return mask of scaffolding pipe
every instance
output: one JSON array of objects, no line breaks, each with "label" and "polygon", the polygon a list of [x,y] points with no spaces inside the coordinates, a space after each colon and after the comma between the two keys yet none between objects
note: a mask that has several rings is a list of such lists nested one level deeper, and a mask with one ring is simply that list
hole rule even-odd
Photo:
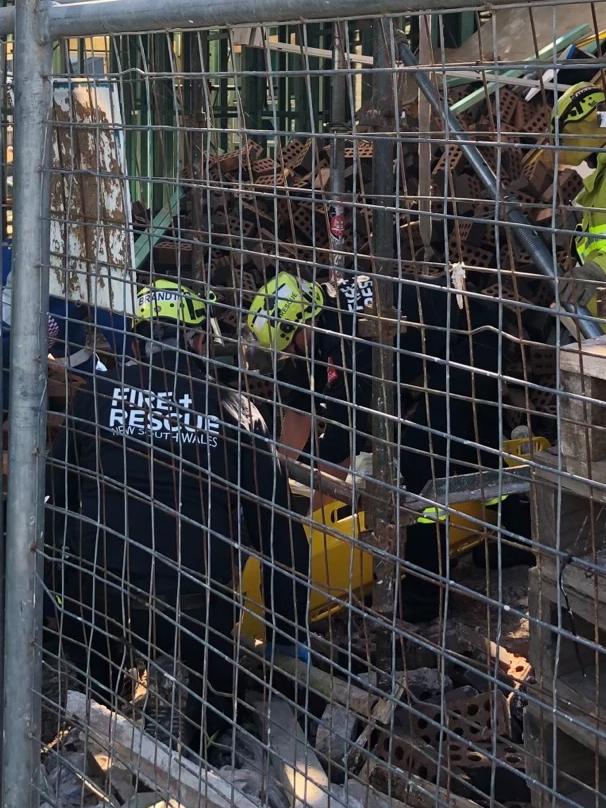
[{"label": "scaffolding pipe", "polygon": [[[461,127],[456,117],[441,100],[430,80],[423,70],[419,69],[419,65],[406,40],[403,32],[397,37],[398,56],[405,65],[416,68],[413,75],[425,97],[433,109],[442,119],[453,139],[457,141],[465,156],[494,202],[504,202],[504,216],[513,227],[513,234],[522,249],[530,255],[537,270],[543,275],[554,280],[555,286],[560,273],[551,252],[533,228],[527,217],[514,205],[519,204],[515,195],[505,191],[496,176],[475,145],[469,142],[467,135]],[[561,306],[566,312],[574,315],[581,333],[585,338],[596,338],[604,334],[585,307]]]},{"label": "scaffolding pipe", "polygon": [[[384,14],[405,14],[419,12],[461,10],[461,0],[377,0],[370,11],[367,0],[181,0],[171,3],[164,0],[86,0],[81,2],[53,4],[49,10],[48,38],[75,37],[98,34],[157,31],[169,29],[187,29],[220,26],[290,22],[348,17],[356,19],[374,18]],[[14,32],[14,7],[0,10],[0,36]],[[466,0],[465,7],[479,9],[513,5],[509,0]],[[526,3],[520,3],[520,7],[527,7]]]},{"label": "scaffolding pipe", "polygon": [[[377,121],[377,135],[374,140],[372,175],[372,191],[374,204],[372,228],[375,312],[378,316],[372,354],[373,379],[372,384],[372,418],[373,484],[371,489],[377,494],[367,515],[373,535],[373,543],[384,552],[375,561],[375,581],[373,589],[373,609],[391,621],[394,615],[396,570],[393,558],[396,549],[394,525],[398,520],[398,511],[394,496],[399,477],[396,466],[400,458],[394,455],[393,422],[390,416],[396,412],[394,376],[393,331],[386,324],[393,319],[394,291],[390,277],[393,271],[394,245],[394,227],[393,200],[395,183],[394,174],[394,139],[389,134],[393,129],[393,98],[392,75],[386,70],[392,62],[387,30],[379,19],[374,23],[373,114]],[[391,669],[390,659],[391,643],[388,632],[380,632],[377,642],[377,667],[388,673]]]},{"label": "scaffolding pipe", "polygon": [[331,124],[333,140],[332,144],[331,193],[331,201],[329,219],[329,231],[331,254],[331,265],[330,278],[332,282],[336,282],[343,276],[345,221],[343,198],[345,188],[344,129],[346,113],[347,85],[344,70],[346,66],[344,51],[346,44],[341,38],[340,21],[335,21],[333,25],[333,65],[335,72],[332,78],[331,91]]},{"label": "scaffolding pipe", "polygon": [[52,45],[45,41],[45,0],[20,0],[16,7],[14,82],[15,108],[14,217],[14,248],[10,373],[8,494],[7,501],[5,640],[3,765],[3,808],[33,808],[41,799],[36,785],[39,766],[39,704],[38,699],[40,672],[39,644],[41,596],[37,585],[38,548],[42,538],[44,489],[40,486],[44,475],[45,447],[47,356],[48,266],[44,263],[48,250],[48,221],[44,220],[48,205],[49,182],[45,181],[46,137],[51,98],[50,72],[52,57]]}]

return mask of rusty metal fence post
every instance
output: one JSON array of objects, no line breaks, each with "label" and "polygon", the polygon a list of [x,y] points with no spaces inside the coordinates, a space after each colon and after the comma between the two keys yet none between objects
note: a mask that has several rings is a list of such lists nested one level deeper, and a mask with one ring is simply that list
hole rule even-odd
[{"label": "rusty metal fence post", "polygon": [[[373,115],[376,119],[373,156],[372,189],[374,204],[373,215],[373,235],[375,306],[372,332],[376,340],[373,350],[372,366],[373,370],[372,397],[373,473],[376,498],[372,511],[372,528],[376,545],[385,554],[376,562],[373,601],[376,611],[386,619],[393,615],[396,596],[396,565],[393,559],[398,545],[396,526],[398,522],[398,474],[396,468],[397,458],[393,440],[397,398],[395,394],[393,349],[394,289],[390,278],[393,273],[395,223],[393,210],[394,184],[394,143],[395,121],[393,113],[393,80],[390,71],[392,43],[390,27],[379,19],[374,22],[373,40],[374,55],[373,96]],[[378,655],[388,672],[391,668],[391,641],[388,630],[380,633],[381,648]]]}]

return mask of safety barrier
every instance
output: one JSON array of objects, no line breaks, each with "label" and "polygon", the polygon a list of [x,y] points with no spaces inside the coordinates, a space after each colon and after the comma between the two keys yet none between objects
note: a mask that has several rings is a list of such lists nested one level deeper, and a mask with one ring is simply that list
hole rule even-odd
[{"label": "safety barrier", "polygon": [[600,806],[605,799],[602,655],[605,649],[606,345],[604,338],[606,187],[604,182],[606,3],[414,3],[409,0],[277,0],[68,2],[23,1],[0,11],[2,90],[2,314],[4,461],[2,790],[4,806],[397,806]]}]

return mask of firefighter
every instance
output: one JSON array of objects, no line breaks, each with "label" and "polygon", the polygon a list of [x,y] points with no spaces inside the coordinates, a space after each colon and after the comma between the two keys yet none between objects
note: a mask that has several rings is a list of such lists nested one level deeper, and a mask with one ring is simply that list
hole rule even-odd
[{"label": "firefighter", "polygon": [[606,143],[606,99],[603,90],[588,82],[581,82],[566,90],[556,103],[551,117],[552,139],[558,148],[554,155],[561,165],[578,166],[585,161],[593,171],[584,178],[584,187],[575,200],[575,205],[582,209],[581,234],[575,238],[574,246],[579,265],[573,272],[569,283],[563,280],[560,289],[560,297],[566,302],[589,306],[590,311],[595,314],[594,296],[597,285],[604,283],[606,270],[606,153],[602,150]]},{"label": "firefighter", "polygon": [[[359,321],[373,306],[373,282],[369,276],[353,275],[338,282],[335,288],[298,279],[286,272],[280,272],[258,291],[248,313],[245,338],[248,351],[263,349],[273,354],[278,370],[278,396],[284,405],[279,447],[289,457],[298,457],[304,449],[330,474],[345,477],[354,457],[369,448],[372,378],[372,342],[357,338]],[[499,354],[498,305],[470,303],[462,312],[448,289],[409,278],[401,296],[395,288],[393,297],[409,324],[405,333],[398,335],[396,345],[400,357],[394,377],[398,382],[396,436],[403,484],[409,492],[419,493],[430,479],[497,465],[499,443],[497,366]],[[443,574],[440,557],[444,555],[445,539],[443,527],[424,517],[407,531],[407,561],[420,567]],[[420,577],[409,576],[403,592],[403,618],[419,623],[437,616],[439,607],[438,590]],[[322,435],[313,434],[312,423],[322,420],[325,425]],[[473,328],[474,338],[470,341],[463,328],[465,322]],[[415,403],[411,393],[422,391]]]},{"label": "firefighter", "polygon": [[139,291],[134,332],[136,357],[115,374],[97,375],[80,393],[53,448],[49,466],[50,477],[47,537],[56,554],[52,569],[53,610],[69,660],[101,699],[115,702],[124,670],[132,666],[131,650],[151,664],[154,650],[179,657],[188,672],[187,726],[184,741],[197,751],[201,727],[209,738],[233,718],[235,656],[231,634],[238,615],[233,590],[246,541],[262,554],[268,642],[283,653],[304,657],[307,611],[308,544],[301,523],[288,519],[288,484],[257,408],[241,394],[219,387],[208,372],[207,309],[212,293],[203,298],[179,283],[159,281]]}]

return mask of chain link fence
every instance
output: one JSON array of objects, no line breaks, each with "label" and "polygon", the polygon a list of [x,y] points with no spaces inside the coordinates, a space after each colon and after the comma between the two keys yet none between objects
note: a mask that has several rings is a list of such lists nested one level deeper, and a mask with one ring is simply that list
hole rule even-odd
[{"label": "chain link fence", "polygon": [[202,4],[127,1],[48,4],[26,0],[0,11],[2,42],[2,298],[4,542],[3,806],[319,806],[499,808],[602,805],[604,605],[605,403],[606,187],[604,183],[606,3],[444,4],[419,10],[414,3],[353,0]]}]

